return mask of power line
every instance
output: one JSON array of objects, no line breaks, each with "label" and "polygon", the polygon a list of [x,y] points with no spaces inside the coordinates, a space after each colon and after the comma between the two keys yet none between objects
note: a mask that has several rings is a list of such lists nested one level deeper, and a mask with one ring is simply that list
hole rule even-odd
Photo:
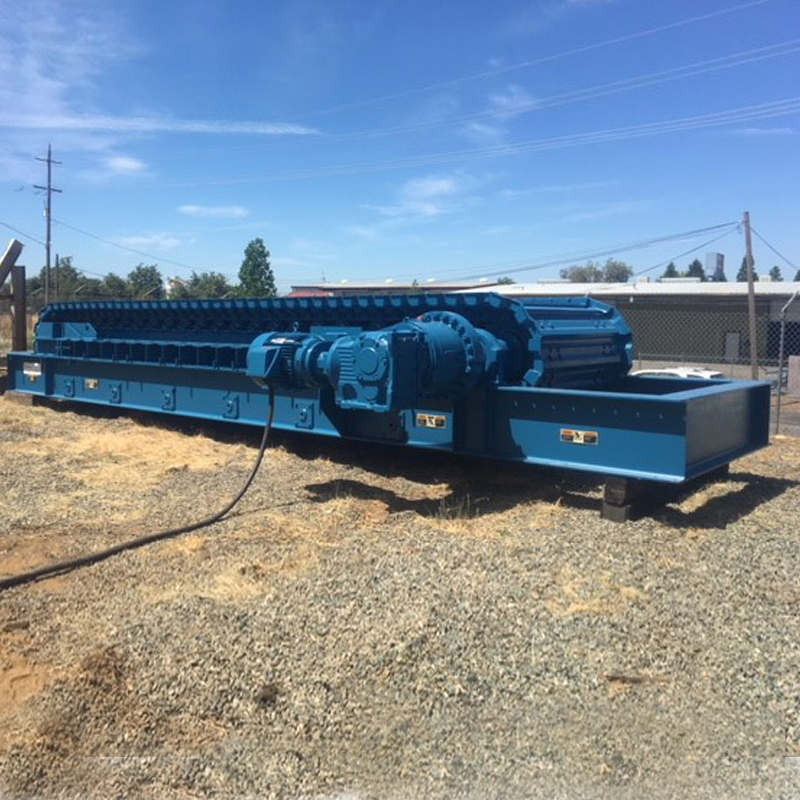
[{"label": "power line", "polygon": [[[632,273],[630,277],[635,278],[659,268],[699,251],[724,238],[736,230],[739,222],[729,223],[729,229],[718,235],[692,248],[663,261],[641,270]],[[612,282],[604,281],[591,284],[595,290],[599,288],[608,287],[618,287],[622,284],[619,282]]]},{"label": "power line", "polygon": [[775,0],[752,0],[736,5],[643,30],[555,53],[476,73],[411,89],[361,101],[357,101],[314,112],[298,117],[301,120],[330,114],[345,110],[365,107],[450,87],[503,74],[525,68],[555,61],[650,36],[766,4]]},{"label": "power line", "polygon": [[795,270],[798,270],[798,267],[787,258],[772,245],[759,234],[751,225],[751,231],[758,237],[760,241],[764,244],[775,254],[784,261],[784,262]]},{"label": "power line", "polygon": [[682,79],[699,76],[763,60],[791,54],[800,51],[800,37],[782,42],[671,68],[533,100],[510,111],[496,110],[474,113],[432,122],[373,129],[333,135],[328,138],[340,140],[380,136],[429,130],[462,123],[502,118],[562,106]]},{"label": "power line", "polygon": [[[537,270],[550,266],[559,266],[606,256],[610,256],[622,252],[630,252],[660,244],[692,238],[701,234],[726,228],[733,229],[739,224],[735,221],[683,232],[609,246],[601,251],[590,252],[584,251],[574,251],[554,255],[546,262],[535,262],[528,258],[520,258],[508,261],[487,263],[446,270],[440,270],[433,267],[424,268],[414,273],[399,274],[395,277],[406,278],[418,278],[421,272],[434,272],[438,275],[450,275],[460,273],[457,277],[448,278],[452,280],[465,280],[492,275],[506,275],[513,272],[524,271],[532,267]],[[468,277],[461,277],[466,269],[477,271]],[[518,264],[519,269],[513,269]]]},{"label": "power line", "polygon": [[[52,222],[101,242],[155,261],[160,264],[164,263],[189,269],[195,272],[201,272],[205,271],[194,266],[161,257],[120,244],[72,225],[54,217]],[[101,273],[80,267],[76,267],[77,272],[103,279],[114,273],[110,271],[106,273]],[[12,230],[22,236],[43,245],[43,242],[0,220],[0,224]],[[236,278],[236,272],[219,272],[225,276],[231,278]],[[281,278],[276,278],[276,280],[290,281],[300,279],[291,277]]]},{"label": "power line", "polygon": [[17,228],[5,222],[0,221],[0,225],[7,228],[16,233],[24,238],[28,239],[37,243],[45,247],[45,243],[39,239],[29,234],[24,232]]},{"label": "power line", "polygon": [[[723,235],[727,235],[738,225],[738,221],[734,221],[701,228],[612,246],[599,251],[578,253],[559,256],[543,262],[529,264],[517,268],[488,271],[484,269],[480,272],[472,274],[455,276],[451,280],[472,280],[480,277],[506,275],[539,270],[551,267],[568,265],[573,264],[577,261],[585,261],[597,258],[609,257],[623,253],[641,250],[660,244],[694,238],[705,233],[726,229]],[[704,244],[695,249],[699,249],[708,245]],[[657,265],[646,270],[655,269]],[[710,241],[716,241],[720,236]]]},{"label": "power line", "polygon": [[608,129],[481,148],[476,148],[376,162],[368,162],[311,169],[269,173],[258,176],[249,175],[232,178],[187,181],[168,184],[173,188],[205,186],[237,185],[270,181],[301,180],[316,178],[360,174],[377,171],[435,165],[464,160],[511,156],[604,142],[613,142],[720,126],[734,123],[775,118],[800,113],[800,96],[699,115]]},{"label": "power line", "polygon": [[633,273],[633,277],[637,277],[653,270],[666,266],[672,262],[685,257],[705,248],[729,235],[737,229],[739,223],[733,223],[732,227],[728,230],[717,236],[693,248],[643,270]]},{"label": "power line", "polygon": [[158,256],[126,246],[74,226],[63,221],[54,218],[53,221],[57,224],[101,242],[109,245],[144,257],[155,261],[193,270],[198,271],[197,267]]},{"label": "power line", "polygon": [[[738,222],[730,223],[729,229],[718,235],[690,249],[644,269],[632,273],[630,277],[635,278],[676,261],[703,249],[733,233],[738,227]],[[616,287],[620,286],[620,282],[606,282],[592,283],[594,289],[605,287]]]}]

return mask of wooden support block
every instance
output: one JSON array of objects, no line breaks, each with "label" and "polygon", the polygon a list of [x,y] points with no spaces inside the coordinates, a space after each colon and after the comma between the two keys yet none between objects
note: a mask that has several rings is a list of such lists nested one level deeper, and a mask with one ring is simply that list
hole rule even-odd
[{"label": "wooden support block", "polygon": [[36,395],[12,391],[7,391],[4,396],[7,401],[23,406],[30,406],[39,405],[40,398]]},{"label": "wooden support block", "polygon": [[654,483],[635,479],[628,479],[617,477],[609,477],[606,481],[604,489],[604,501],[614,505],[625,505],[630,503],[652,490]]},{"label": "wooden support block", "polygon": [[709,472],[681,484],[665,484],[649,481],[611,477],[606,480],[601,511],[601,518],[616,522],[635,521],[655,511],[659,508],[677,499],[683,499],[707,484],[726,479],[731,465],[725,464]]}]

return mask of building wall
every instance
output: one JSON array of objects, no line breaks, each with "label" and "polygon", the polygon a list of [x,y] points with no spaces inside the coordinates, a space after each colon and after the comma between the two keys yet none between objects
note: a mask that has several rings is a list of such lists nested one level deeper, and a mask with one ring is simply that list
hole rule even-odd
[{"label": "building wall", "polygon": [[[641,298],[632,301],[619,299],[614,303],[624,315],[633,332],[635,353],[639,356],[665,356],[683,360],[692,358],[722,363],[728,360],[731,351],[726,352],[727,334],[737,334],[739,343],[736,360],[748,359],[750,353],[747,299],[679,299]],[[759,359],[774,357],[772,342],[774,335],[770,325],[770,306],[768,300],[759,300],[756,305],[756,324]]]}]

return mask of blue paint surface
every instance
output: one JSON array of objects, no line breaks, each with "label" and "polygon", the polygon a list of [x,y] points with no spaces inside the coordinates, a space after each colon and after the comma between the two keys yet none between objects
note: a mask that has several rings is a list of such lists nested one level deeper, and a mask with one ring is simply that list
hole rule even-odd
[{"label": "blue paint surface", "polygon": [[275,428],[441,450],[666,482],[684,481],[768,444],[769,388],[767,383],[629,377],[632,335],[618,311],[590,298],[539,299],[528,305],[493,294],[168,302],[94,302],[50,305],[41,314],[33,352],[9,354],[9,389],[77,402],[261,426],[269,414],[267,383],[275,387]]}]

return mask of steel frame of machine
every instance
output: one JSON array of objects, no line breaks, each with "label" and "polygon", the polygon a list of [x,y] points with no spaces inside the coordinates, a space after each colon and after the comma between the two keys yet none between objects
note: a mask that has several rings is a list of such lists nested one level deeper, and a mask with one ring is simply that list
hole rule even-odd
[{"label": "steel frame of machine", "polygon": [[275,391],[274,428],[397,444],[584,471],[631,480],[679,484],[709,473],[768,443],[770,387],[764,382],[630,377],[631,333],[618,311],[588,298],[537,299],[532,305],[490,294],[160,302],[94,302],[49,305],[41,315],[33,351],[9,353],[9,390],[75,402],[263,426],[269,407],[268,385]]}]

